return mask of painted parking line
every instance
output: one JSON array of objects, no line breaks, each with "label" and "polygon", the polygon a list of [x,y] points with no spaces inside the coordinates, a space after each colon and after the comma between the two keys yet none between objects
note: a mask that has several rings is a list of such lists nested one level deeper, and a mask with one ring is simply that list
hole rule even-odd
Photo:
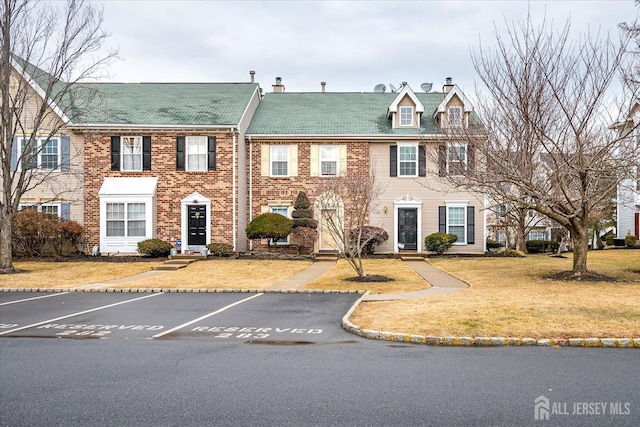
[{"label": "painted parking line", "polygon": [[225,311],[233,307],[253,299],[264,295],[263,293],[259,293],[252,296],[228,305],[220,309],[180,325],[158,334],[152,336],[152,338],[159,338],[166,335],[179,330],[186,327],[203,320],[220,313]]},{"label": "painted parking line", "polygon": [[98,311],[128,303],[137,301],[158,296],[165,294],[163,293],[156,293],[145,296],[111,304],[67,315],[31,324],[1,332],[0,331],[0,336],[27,329],[50,323],[69,318],[82,315],[93,312]]},{"label": "painted parking line", "polygon": [[10,301],[2,303],[0,303],[0,306],[2,306],[31,301],[40,299],[47,298],[55,297],[71,293],[69,292],[61,292],[59,293],[51,294],[35,297],[18,300]]}]

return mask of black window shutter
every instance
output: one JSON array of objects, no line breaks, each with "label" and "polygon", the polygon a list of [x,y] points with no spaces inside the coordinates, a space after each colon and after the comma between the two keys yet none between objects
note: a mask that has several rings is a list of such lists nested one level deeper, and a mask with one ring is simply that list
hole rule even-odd
[{"label": "black window shutter", "polygon": [[443,177],[447,175],[446,169],[447,157],[447,147],[445,143],[440,143],[438,147],[438,160],[439,176]]},{"label": "black window shutter", "polygon": [[186,140],[185,136],[178,136],[176,139],[176,170],[185,170],[185,140]]},{"label": "black window shutter", "polygon": [[467,244],[474,244],[475,242],[474,236],[475,234],[474,206],[468,206],[467,209]]},{"label": "black window shutter", "polygon": [[120,136],[111,136],[111,170],[120,170]]},{"label": "black window shutter", "polygon": [[391,145],[390,148],[390,176],[393,177],[397,176],[397,146],[395,145]]},{"label": "black window shutter", "polygon": [[208,139],[208,170],[216,170],[216,136],[209,136]]},{"label": "black window shutter", "polygon": [[151,170],[151,136],[143,136],[143,170]]},{"label": "black window shutter", "polygon": [[442,233],[446,233],[446,206],[439,206],[438,209],[439,215],[438,213],[439,223],[439,232]]},{"label": "black window shutter", "polygon": [[421,177],[425,177],[426,175],[426,150],[425,146],[421,145],[418,147],[419,155],[419,176]]}]

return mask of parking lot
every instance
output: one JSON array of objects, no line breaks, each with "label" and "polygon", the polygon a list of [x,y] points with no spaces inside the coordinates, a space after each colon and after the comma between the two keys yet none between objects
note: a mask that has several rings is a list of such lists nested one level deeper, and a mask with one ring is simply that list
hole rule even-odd
[{"label": "parking lot", "polygon": [[324,343],[357,339],[341,329],[341,318],[361,295],[355,294],[249,293],[46,293],[2,292],[0,296],[0,338],[25,337],[91,339],[166,339],[174,340],[193,339],[217,341],[241,341],[255,343]]}]

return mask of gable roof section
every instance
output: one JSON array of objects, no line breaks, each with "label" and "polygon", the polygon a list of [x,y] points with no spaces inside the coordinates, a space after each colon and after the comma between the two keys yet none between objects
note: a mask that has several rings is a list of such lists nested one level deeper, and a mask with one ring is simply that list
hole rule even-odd
[{"label": "gable roof section", "polygon": [[[11,65],[27,83],[47,104],[63,122],[68,123],[70,120],[65,112],[64,104],[72,105],[70,93],[65,93],[66,83],[61,81],[38,67],[12,53],[11,54]],[[51,85],[51,89],[47,92],[49,85]]]},{"label": "gable roof section", "polygon": [[424,106],[415,94],[408,84],[403,84],[402,90],[398,93],[395,99],[389,107],[388,110],[387,117],[391,117],[391,113],[397,113],[398,105],[406,95],[412,100],[416,107],[416,113],[424,113]]},{"label": "gable roof section", "polygon": [[[247,131],[247,135],[256,136],[286,135],[291,136],[368,136],[436,134],[443,133],[432,117],[423,118],[420,129],[412,128],[403,128],[393,129],[391,121],[387,116],[388,108],[398,95],[394,93],[373,93],[323,92],[301,93],[266,93],[260,104]],[[445,97],[445,93],[431,93],[414,94],[424,106],[425,111],[434,112]]]},{"label": "gable roof section", "polygon": [[191,126],[238,126],[252,98],[258,94],[258,83],[98,83],[93,85],[96,89],[98,94],[94,107],[78,117],[76,123],[82,127],[122,125]]},{"label": "gable roof section", "polygon": [[436,111],[434,114],[445,112],[447,105],[453,96],[457,95],[462,102],[464,107],[464,112],[473,112],[473,106],[469,100],[459,88],[456,84],[455,86],[446,94],[446,96],[438,106]]}]

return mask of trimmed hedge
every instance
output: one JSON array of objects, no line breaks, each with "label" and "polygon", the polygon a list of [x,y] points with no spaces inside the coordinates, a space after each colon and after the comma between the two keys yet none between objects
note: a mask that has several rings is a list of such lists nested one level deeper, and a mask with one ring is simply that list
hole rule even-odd
[{"label": "trimmed hedge", "polygon": [[627,235],[625,238],[625,246],[629,248],[635,248],[637,244],[638,240],[638,238],[634,235]]},{"label": "trimmed hedge", "polygon": [[163,257],[168,256],[172,247],[171,243],[163,241],[159,239],[149,239],[138,242],[137,247],[138,252],[144,255],[151,257]]},{"label": "trimmed hedge", "polygon": [[229,244],[221,243],[216,243],[214,242],[207,245],[206,246],[210,254],[214,256],[223,257],[230,257],[233,253],[233,246]]},{"label": "trimmed hedge", "polygon": [[273,213],[264,213],[253,219],[246,228],[246,234],[249,239],[260,239],[264,238],[271,239],[284,238],[288,236],[291,232],[293,221],[279,214]]},{"label": "trimmed hedge", "polygon": [[425,245],[426,249],[430,251],[435,252],[441,255],[442,254],[452,247],[453,243],[457,241],[457,236],[453,234],[439,233],[433,233],[425,238]]}]

